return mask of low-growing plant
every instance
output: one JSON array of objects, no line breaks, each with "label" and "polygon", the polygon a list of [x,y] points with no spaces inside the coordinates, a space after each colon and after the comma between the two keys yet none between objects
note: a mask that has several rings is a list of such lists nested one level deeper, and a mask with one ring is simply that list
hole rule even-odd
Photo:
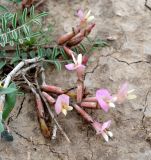
[{"label": "low-growing plant", "polygon": [[[99,122],[88,114],[84,109],[102,109],[107,113],[110,107],[115,107],[115,103],[121,104],[127,99],[132,99],[137,96],[129,94],[133,91],[128,91],[128,87],[127,83],[122,85],[117,93],[113,95],[106,89],[100,89],[96,91],[96,95],[92,96],[86,92],[85,79],[85,70],[92,52],[99,47],[104,47],[108,45],[108,42],[98,39],[93,41],[89,36],[89,35],[96,25],[92,22],[95,17],[90,15],[91,11],[89,11],[85,16],[82,10],[77,10],[77,15],[79,18],[79,24],[73,28],[71,32],[66,33],[60,37],[55,41],[51,35],[53,25],[50,25],[44,28],[42,18],[48,15],[48,12],[36,13],[34,6],[26,8],[27,3],[23,8],[15,13],[11,13],[5,6],[0,5],[0,10],[1,14],[0,21],[1,26],[0,29],[0,63],[1,75],[4,75],[0,88],[0,129],[1,137],[9,141],[14,140],[6,123],[11,112],[15,105],[17,93],[17,88],[22,88],[26,86],[17,83],[18,79],[22,79],[28,86],[34,95],[37,113],[37,117],[41,131],[44,137],[48,138],[52,137],[53,141],[56,137],[57,128],[58,128],[69,143],[71,141],[59,123],[56,116],[62,113],[66,116],[68,112],[74,109],[93,127],[97,134],[101,134],[107,142],[113,135],[108,129],[111,123],[111,119],[106,122]],[[44,68],[49,63],[55,65],[58,70],[61,70],[62,66],[71,72],[76,72],[77,78],[77,85],[67,89],[63,89],[59,86],[55,86],[51,84],[46,84]],[[52,121],[48,121],[47,114]],[[52,127],[53,129],[52,136],[50,131]],[[29,6],[33,3],[30,0]],[[41,79],[41,83],[39,85],[39,79]],[[21,1],[13,1],[19,3]]]}]

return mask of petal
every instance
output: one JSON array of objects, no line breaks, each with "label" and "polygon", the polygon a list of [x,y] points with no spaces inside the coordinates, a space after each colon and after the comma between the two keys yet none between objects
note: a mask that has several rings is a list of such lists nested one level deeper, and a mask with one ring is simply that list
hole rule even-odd
[{"label": "petal", "polygon": [[70,96],[63,94],[59,96],[62,103],[63,105],[63,103],[67,105],[68,107],[69,105],[69,97]]},{"label": "petal", "polygon": [[112,98],[113,99],[110,101],[115,102],[117,101],[117,95],[113,95]]},{"label": "petal", "polygon": [[72,106],[68,106],[67,109],[69,111],[73,110],[73,107]]},{"label": "petal", "polygon": [[78,63],[74,55],[75,54],[71,54],[73,61],[77,66]]},{"label": "petal", "polygon": [[96,98],[100,99],[98,98],[102,97],[103,99],[104,97],[108,99],[109,100],[113,99],[112,98],[111,94],[110,93],[107,89],[100,89],[96,91]]},{"label": "petal", "polygon": [[78,65],[81,65],[82,63],[82,54],[78,54],[77,61]]},{"label": "petal", "polygon": [[126,81],[120,88],[118,93],[119,95],[123,95],[127,94],[128,88],[128,83]]},{"label": "petal", "polygon": [[132,89],[127,92],[129,94],[135,91],[135,89]]},{"label": "petal", "polygon": [[102,128],[102,132],[106,129],[110,127],[111,123],[111,120],[107,120],[109,121],[103,123],[102,126],[101,130]]},{"label": "petal", "polygon": [[129,99],[129,100],[137,98],[137,96],[136,95],[128,94],[127,99]]},{"label": "petal", "polygon": [[85,18],[84,17],[84,14],[82,10],[83,9],[78,9],[77,14],[76,15],[81,19]]},{"label": "petal", "polygon": [[109,104],[109,107],[115,108],[115,104],[111,102],[109,102],[108,106]]},{"label": "petal", "polygon": [[103,99],[99,98],[98,101],[99,104],[102,109],[106,112],[108,112],[109,108],[109,106]]},{"label": "petal", "polygon": [[62,105],[61,100],[59,95],[58,97],[55,104],[55,110],[57,114],[61,114],[60,113],[62,109]]},{"label": "petal", "polygon": [[73,63],[65,65],[66,69],[67,69],[71,71],[76,69],[75,66],[75,65],[76,64]]},{"label": "petal", "polygon": [[62,113],[66,116],[67,114],[67,110],[66,109],[62,109]]},{"label": "petal", "polygon": [[107,131],[107,133],[109,137],[113,137],[113,133],[111,131]]},{"label": "petal", "polygon": [[91,10],[89,10],[85,16],[86,19],[90,16]]},{"label": "petal", "polygon": [[90,16],[87,18],[87,22],[91,22],[94,18],[94,16]]},{"label": "petal", "polygon": [[109,140],[109,139],[108,135],[104,132],[102,132],[102,135],[106,142],[110,141]]}]

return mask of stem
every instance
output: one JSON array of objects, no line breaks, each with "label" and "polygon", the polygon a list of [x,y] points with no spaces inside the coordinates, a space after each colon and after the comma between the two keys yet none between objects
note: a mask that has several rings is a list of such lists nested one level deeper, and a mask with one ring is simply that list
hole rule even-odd
[{"label": "stem", "polygon": [[[61,126],[58,122],[50,108],[50,107],[44,96],[43,96],[41,91],[40,88],[40,87],[37,81],[36,82],[37,88],[40,95],[44,102],[51,117],[54,121],[58,128],[61,132],[65,138],[70,144],[71,142],[67,135]],[[42,73],[42,80],[44,84],[45,82],[45,75],[46,74]],[[43,66],[41,71],[44,72],[44,69]]]}]

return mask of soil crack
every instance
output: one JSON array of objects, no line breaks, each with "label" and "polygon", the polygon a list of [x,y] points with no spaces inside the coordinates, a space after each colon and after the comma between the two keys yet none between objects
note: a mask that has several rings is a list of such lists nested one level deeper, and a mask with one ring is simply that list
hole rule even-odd
[{"label": "soil crack", "polygon": [[145,112],[148,106],[148,96],[150,92],[150,91],[149,89],[145,97],[145,101],[144,106],[145,106],[143,111],[142,122],[143,130],[144,128],[146,135],[147,133],[147,132],[144,122],[145,116]]},{"label": "soil crack", "polygon": [[26,98],[25,97],[25,93],[24,96],[21,102],[20,107],[16,115],[15,119],[17,119],[20,114],[23,107],[24,102]]},{"label": "soil crack", "polygon": [[150,64],[150,62],[142,60],[131,62],[130,63],[126,61],[118,59],[118,58],[111,56],[110,57],[121,63],[126,63],[124,64],[130,65],[140,63],[145,63]]}]

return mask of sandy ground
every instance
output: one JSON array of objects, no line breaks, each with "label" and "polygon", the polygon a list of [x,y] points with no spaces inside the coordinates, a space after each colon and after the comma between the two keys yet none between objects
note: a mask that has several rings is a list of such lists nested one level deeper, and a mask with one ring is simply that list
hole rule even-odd
[{"label": "sandy ground", "polygon": [[[9,125],[13,132],[14,140],[12,143],[1,142],[0,149],[0,160],[150,160],[151,154],[150,146],[151,138],[151,85],[150,83],[151,77],[151,11],[144,6],[145,0],[88,0],[79,1],[81,0],[50,0],[47,6],[50,13],[49,22],[56,24],[55,33],[56,37],[61,34],[70,30],[71,27],[76,23],[74,13],[80,7],[86,10],[91,9],[97,25],[91,37],[104,38],[108,36],[112,36],[116,37],[116,41],[111,43],[110,47],[106,47],[92,54],[88,66],[86,76],[86,85],[89,91],[90,91],[94,94],[96,89],[103,87],[110,89],[114,92],[122,82],[127,81],[130,83],[130,87],[136,89],[137,99],[116,107],[114,110],[110,110],[109,114],[104,114],[101,110],[97,111],[89,111],[93,117],[98,117],[104,121],[111,117],[112,123],[111,128],[114,134],[114,138],[107,144],[100,136],[96,136],[94,131],[87,125],[76,112],[70,112],[65,119],[62,115],[59,120],[60,122],[72,141],[69,145],[59,133],[56,142],[52,144],[49,140],[46,141],[42,136],[39,130],[33,98],[30,94],[27,94],[23,97],[18,97],[18,101],[16,107],[11,116],[12,118]],[[74,86],[75,78],[72,74],[63,70],[59,73],[51,69],[47,69],[47,83],[52,84],[59,85],[66,88]],[[151,2],[148,0],[149,6]]]}]

